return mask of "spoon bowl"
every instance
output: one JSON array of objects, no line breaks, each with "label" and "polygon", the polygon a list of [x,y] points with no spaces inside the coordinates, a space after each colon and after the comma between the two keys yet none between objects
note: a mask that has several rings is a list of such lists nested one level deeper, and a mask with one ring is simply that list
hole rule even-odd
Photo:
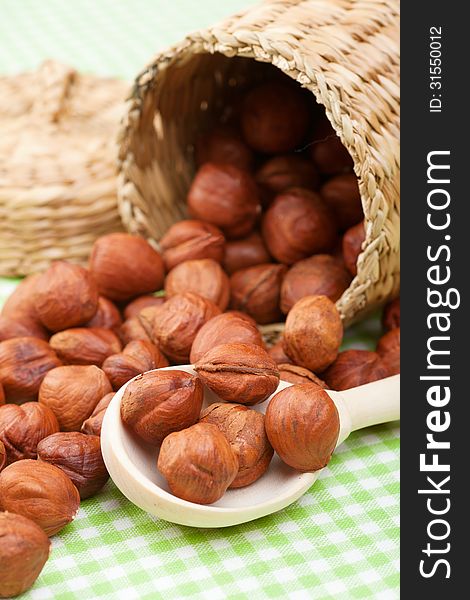
[{"label": "spoon bowl", "polygon": [[[119,489],[130,501],[151,514],[174,523],[196,527],[225,527],[249,521],[277,511],[289,505],[305,493],[315,481],[320,472],[301,473],[284,464],[275,453],[266,474],[249,486],[227,491],[221,499],[210,505],[200,505],[183,500],[171,494],[166,482],[156,468],[158,450],[139,439],[124,426],[120,417],[120,404],[128,382],[115,395],[106,412],[102,427],[101,438],[103,457],[111,477]],[[343,392],[328,391],[339,411],[340,425],[339,444],[346,439],[351,431],[365,426],[399,419],[399,375]],[[210,390],[205,389],[203,408],[219,400]],[[269,399],[251,408],[265,414]],[[196,374],[190,365],[167,368],[181,370]],[[275,393],[292,384],[281,381]]]}]

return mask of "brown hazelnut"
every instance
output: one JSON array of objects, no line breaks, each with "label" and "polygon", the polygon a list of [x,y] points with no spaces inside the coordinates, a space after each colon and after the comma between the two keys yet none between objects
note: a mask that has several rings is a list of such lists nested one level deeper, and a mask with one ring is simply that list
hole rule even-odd
[{"label": "brown hazelnut", "polygon": [[320,191],[320,195],[331,208],[335,214],[340,229],[344,230],[349,228],[363,220],[364,216],[362,206],[361,199],[357,177],[354,173],[345,173],[336,176],[328,180],[322,187]]},{"label": "brown hazelnut", "polygon": [[401,298],[397,297],[386,305],[383,312],[382,319],[382,323],[385,330],[389,330],[400,327],[400,299]]},{"label": "brown hazelnut", "polygon": [[283,340],[282,338],[268,349],[268,353],[278,365],[281,364],[292,364],[292,360],[285,354],[283,346]]},{"label": "brown hazelnut", "polygon": [[191,292],[188,292],[170,297],[162,306],[145,308],[139,315],[140,320],[151,339],[170,360],[184,364],[188,363],[192,344],[200,328],[209,320],[220,313],[220,309],[211,301]]},{"label": "brown hazelnut", "polygon": [[89,418],[84,421],[81,428],[81,432],[90,435],[100,436],[101,434],[102,423],[106,410],[114,396],[114,392],[112,392],[105,395],[98,403]]},{"label": "brown hazelnut", "polygon": [[133,341],[126,345],[122,352],[108,357],[104,362],[102,366],[103,370],[107,376],[114,390],[117,390],[128,381],[134,377],[140,374],[151,370],[169,366],[168,360],[164,356],[157,347],[150,342],[138,340]]},{"label": "brown hazelnut", "polygon": [[6,464],[7,457],[6,456],[6,450],[4,445],[2,441],[0,439],[0,473]]},{"label": "brown hazelnut", "polygon": [[52,465],[40,461],[27,459],[15,462],[4,469],[0,474],[0,505],[4,510],[24,516],[29,518],[42,528],[48,536],[52,536],[72,521],[78,511],[80,503],[80,497],[77,489],[63,471]]},{"label": "brown hazelnut", "polygon": [[326,252],[334,248],[337,238],[337,225],[331,209],[324,203],[319,195],[312,191],[299,188],[293,188],[277,196],[266,212],[262,222],[262,234],[269,251],[279,262],[289,265],[317,253]]},{"label": "brown hazelnut", "polygon": [[219,263],[211,259],[201,259],[197,260],[189,260],[179,264],[173,268],[167,276],[165,282],[165,289],[166,297],[170,298],[175,295],[187,292],[192,292],[215,303],[223,311],[227,308],[229,300],[230,290],[229,280]]},{"label": "brown hazelnut", "polygon": [[306,296],[297,302],[290,311],[287,317],[284,331],[283,342],[284,352],[298,365],[304,367],[314,372],[321,372],[325,369],[336,359],[343,336],[343,327],[339,313],[334,303],[325,296]]},{"label": "brown hazelnut", "polygon": [[40,274],[36,274],[27,277],[20,282],[5,302],[1,311],[1,316],[20,323],[30,331],[29,335],[43,339],[48,339],[48,333],[40,321],[35,308],[36,285],[41,276]]},{"label": "brown hazelnut", "polygon": [[36,400],[40,385],[47,372],[61,364],[60,360],[47,342],[36,338],[28,337],[9,339],[0,343],[0,378],[7,401],[19,403]]},{"label": "brown hazelnut", "polygon": [[228,127],[219,126],[211,131],[199,136],[196,142],[195,149],[196,163],[198,167],[205,163],[209,162],[219,164],[230,164],[244,170],[250,170],[254,161],[254,156],[252,151],[242,140],[236,130]]},{"label": "brown hazelnut", "polygon": [[231,307],[246,312],[261,324],[271,323],[279,320],[282,316],[279,305],[281,285],[287,269],[285,265],[269,263],[270,264],[259,265],[238,271],[230,277],[231,297]]},{"label": "brown hazelnut", "polygon": [[[119,336],[123,344],[125,345],[133,341],[141,340],[150,342],[150,338],[139,319],[137,315],[126,320],[122,325],[119,330]],[[160,306],[158,304],[152,306]]]},{"label": "brown hazelnut", "polygon": [[220,229],[209,223],[197,220],[184,220],[176,223],[169,228],[165,235],[161,238],[160,243],[163,253],[163,260],[168,271],[177,265],[188,260],[207,259],[211,259],[220,263],[224,256],[224,251],[225,239]]},{"label": "brown hazelnut", "polygon": [[265,401],[276,389],[279,382],[279,372],[276,364],[264,349],[257,345],[238,343],[230,343],[217,346],[210,350],[200,359],[195,364],[194,368],[204,383],[222,400],[229,402],[235,402],[246,405],[252,405]]},{"label": "brown hazelnut", "polygon": [[214,425],[207,423],[198,423],[180,432],[172,433],[165,438],[162,444],[158,458],[157,467],[167,481],[170,491],[176,496],[188,501],[203,504],[211,504],[221,498],[238,473],[239,466],[237,457],[223,433]]},{"label": "brown hazelnut", "polygon": [[48,336],[44,329],[34,321],[26,320],[16,320],[21,317],[15,317],[15,318],[0,316],[0,342],[3,341],[19,337],[36,337],[40,339],[47,340]]},{"label": "brown hazelnut", "polygon": [[342,240],[342,247],[344,264],[353,277],[357,275],[357,260],[362,250],[362,246],[365,239],[365,234],[364,223],[360,222],[346,231]]},{"label": "brown hazelnut", "polygon": [[233,313],[224,313],[213,318],[203,325],[197,334],[192,345],[190,356],[190,362],[195,363],[207,352],[211,349],[222,344],[238,342],[239,343],[254,344],[264,348],[264,343],[260,332],[254,323]]},{"label": "brown hazelnut", "polygon": [[[37,455],[37,445],[44,438],[59,431],[59,424],[53,412],[48,407],[35,402],[29,402],[20,406],[11,404],[0,407],[0,438],[6,449],[8,463],[24,459],[35,459]],[[6,413],[3,417],[2,413]]]},{"label": "brown hazelnut", "polygon": [[91,414],[102,397],[106,394],[111,392],[112,388],[104,372],[96,366],[71,365],[59,367],[50,371],[43,380],[39,392],[39,402],[49,407],[56,415],[61,431],[79,431],[83,423]]},{"label": "brown hazelnut", "polygon": [[108,299],[100,295],[98,302],[98,306],[97,311],[91,320],[86,323],[85,327],[96,328],[103,328],[117,331],[123,322],[119,311],[115,304]]},{"label": "brown hazelnut", "polygon": [[3,386],[0,381],[0,406],[4,405],[6,400],[5,399],[5,395],[4,391]]},{"label": "brown hazelnut", "polygon": [[140,311],[149,306],[158,306],[162,305],[165,301],[165,297],[161,296],[148,295],[144,295],[137,298],[132,301],[125,307],[124,312],[124,316],[126,320],[130,319],[137,316],[140,312]]},{"label": "brown hazelnut", "polygon": [[239,465],[238,474],[228,488],[239,488],[249,485],[261,477],[266,472],[273,455],[273,449],[270,444],[265,431],[263,414],[242,405],[227,403],[214,403],[204,410],[200,418],[200,423],[210,423],[216,426],[224,434],[238,458]]},{"label": "brown hazelnut", "polygon": [[17,514],[6,512],[0,512],[0,598],[10,598],[23,593],[33,585],[43,568],[49,556],[50,550],[50,542],[43,530],[30,519]]},{"label": "brown hazelnut", "polygon": [[44,326],[51,331],[58,331],[84,324],[95,315],[98,305],[98,293],[96,285],[88,271],[81,266],[61,261],[56,261],[40,276],[35,287],[35,307],[38,317]]},{"label": "brown hazelnut", "polygon": [[241,118],[241,125],[245,141],[255,150],[262,153],[273,154],[289,152],[295,149],[305,138],[310,122],[310,112],[307,97],[300,87],[290,82],[283,82],[271,81],[254,87],[246,96],[243,103]]},{"label": "brown hazelnut", "polygon": [[310,147],[312,159],[322,174],[331,176],[346,171],[350,171],[353,166],[353,161],[350,155],[326,117],[318,125],[313,135],[313,141]]},{"label": "brown hazelnut", "polygon": [[223,263],[223,267],[228,274],[232,274],[237,271],[243,269],[253,266],[270,262],[271,258],[267,250],[263,240],[259,233],[254,232],[247,237],[242,239],[227,242],[225,249],[225,255]]},{"label": "brown hazelnut", "polygon": [[95,495],[105,484],[109,478],[107,470],[102,457],[99,437],[76,432],[59,432],[42,439],[37,448],[38,459],[43,462],[54,465],[60,469],[67,475],[78,490],[82,500]]},{"label": "brown hazelnut", "polygon": [[324,389],[329,389],[328,385],[321,379],[309,370],[298,366],[287,363],[285,364],[278,364],[281,381],[285,381],[294,384],[309,383],[313,383]]},{"label": "brown hazelnut", "polygon": [[164,277],[164,268],[163,261],[159,253],[143,238],[125,233],[118,232],[109,234],[98,238],[93,245],[89,263],[90,271],[97,284],[100,294],[114,301],[125,301],[140,295],[150,293],[161,289]]},{"label": "brown hazelnut", "polygon": [[49,343],[58,356],[65,364],[88,365],[94,365],[101,366],[105,359],[109,356],[118,353],[121,349],[121,342],[115,333],[108,329],[100,328],[72,328],[57,333],[52,336]]},{"label": "brown hazelnut", "polygon": [[382,359],[384,364],[385,365],[390,376],[400,373],[400,328],[399,327],[390,330],[379,339],[377,346],[377,352]]},{"label": "brown hazelnut", "polygon": [[365,350],[347,350],[338,354],[336,359],[322,375],[322,376],[332,390],[341,391],[362,385],[387,377],[389,374],[387,368],[382,359],[377,353]]},{"label": "brown hazelnut", "polygon": [[296,155],[283,155],[276,156],[267,161],[256,173],[255,179],[260,187],[264,204],[269,204],[273,197],[286,190],[293,187],[298,187],[315,190],[319,187],[319,177],[318,172],[315,166],[311,161]]},{"label": "brown hazelnut", "polygon": [[140,376],[130,383],[125,390],[121,403],[121,417],[124,424],[147,443],[159,446],[169,434],[189,427],[198,421],[203,401],[203,387],[199,378],[180,370],[160,370],[146,373]]},{"label": "brown hazelnut", "polygon": [[290,466],[300,471],[316,471],[326,466],[330,459],[336,445],[340,429],[340,424],[338,412],[334,403],[327,393],[313,382],[294,385],[283,390],[276,394],[269,403],[265,417],[266,432],[270,442],[283,461]]},{"label": "brown hazelnut", "polygon": [[313,295],[324,295],[334,302],[339,299],[351,282],[351,276],[344,266],[342,261],[330,255],[318,254],[294,264],[285,276],[281,287],[280,306],[282,311],[287,314],[295,303],[303,297]]},{"label": "brown hazelnut", "polygon": [[254,226],[261,209],[259,196],[256,184],[249,173],[231,165],[218,165],[211,163],[206,163],[197,172],[188,194],[188,205],[189,213],[194,217],[210,223],[220,228],[226,237],[232,239],[241,238],[250,233]]}]

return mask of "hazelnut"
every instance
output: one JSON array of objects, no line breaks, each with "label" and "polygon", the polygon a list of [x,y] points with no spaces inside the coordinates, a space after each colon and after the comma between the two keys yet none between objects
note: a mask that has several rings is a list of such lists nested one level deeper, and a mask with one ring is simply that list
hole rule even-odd
[{"label": "hazelnut", "polygon": [[239,468],[237,457],[223,433],[214,425],[207,423],[198,423],[187,429],[170,434],[164,439],[160,451],[157,464],[159,470],[168,482],[169,489],[174,495],[187,501],[202,504],[211,504],[221,498],[236,476]]},{"label": "hazelnut", "polygon": [[118,330],[122,323],[122,319],[119,311],[115,304],[108,299],[102,296],[100,296],[98,300],[98,306],[97,311],[91,320],[86,323],[85,327],[96,328],[102,328],[114,330]]},{"label": "hazelnut", "polygon": [[14,513],[0,512],[0,598],[13,597],[23,593],[33,585],[43,568],[49,556],[50,550],[50,541],[41,528],[28,518]]},{"label": "hazelnut", "polygon": [[72,328],[55,334],[50,339],[50,344],[53,349],[61,360],[66,364],[89,365],[93,364],[100,367],[108,356],[115,354],[121,350],[121,342],[115,333],[108,329],[100,328]]},{"label": "hazelnut", "polygon": [[276,364],[264,349],[256,345],[240,343],[228,343],[216,347],[210,350],[196,362],[194,368],[204,383],[221,399],[228,402],[235,402],[246,405],[252,405],[265,401],[276,389],[279,382],[279,372]]},{"label": "hazelnut", "polygon": [[0,439],[0,473],[6,464],[7,457],[6,456],[6,450],[4,445],[2,441]]},{"label": "hazelnut", "polygon": [[[126,320],[122,325],[119,330],[119,336],[123,344],[125,345],[133,341],[141,340],[150,342],[150,338],[139,319],[137,315]],[[152,306],[160,306],[158,304]]]},{"label": "hazelnut", "polygon": [[241,118],[241,125],[245,141],[255,150],[262,153],[273,154],[293,151],[304,139],[310,123],[310,112],[307,97],[300,87],[290,82],[271,81],[257,86],[247,93],[243,103]]},{"label": "hazelnut", "polygon": [[192,292],[215,303],[223,311],[227,308],[229,300],[230,288],[229,280],[219,263],[211,259],[201,259],[197,260],[189,260],[179,264],[173,268],[167,276],[165,282],[165,290],[167,298],[187,292]]},{"label": "hazelnut", "polygon": [[100,436],[101,434],[102,423],[106,410],[114,396],[114,392],[112,392],[105,395],[98,403],[89,418],[84,421],[81,428],[81,432],[90,435]]},{"label": "hazelnut", "polygon": [[125,307],[124,312],[124,316],[126,320],[130,319],[137,316],[140,312],[140,311],[149,306],[159,306],[165,302],[165,297],[161,296],[148,295],[140,296],[132,301]]},{"label": "hazelnut", "polygon": [[343,336],[343,328],[340,316],[335,304],[325,296],[306,296],[297,302],[290,311],[286,320],[283,341],[284,350],[294,363],[315,372],[321,372],[325,369],[336,359]]},{"label": "hazelnut", "polygon": [[388,375],[400,374],[400,328],[398,327],[390,330],[379,339],[377,346],[377,351],[388,371]]},{"label": "hazelnut", "polygon": [[89,263],[90,271],[97,284],[99,293],[114,301],[125,301],[140,295],[150,293],[161,289],[164,277],[164,268],[163,261],[159,253],[143,238],[125,233],[118,232],[109,234],[98,238],[93,245]]},{"label": "hazelnut", "polygon": [[252,409],[238,404],[222,403],[214,403],[204,410],[200,418],[200,422],[214,424],[225,436],[238,458],[239,465],[238,474],[228,488],[239,488],[249,485],[261,477],[266,472],[273,455],[273,450],[265,432],[264,415]]},{"label": "hazelnut", "polygon": [[198,421],[203,401],[203,387],[199,378],[180,370],[161,370],[145,373],[129,383],[124,392],[121,403],[121,418],[125,425],[146,442],[158,447],[169,434],[189,427]]},{"label": "hazelnut", "polygon": [[365,234],[364,223],[360,222],[346,231],[342,240],[342,247],[344,264],[353,277],[357,275],[357,260],[362,250],[362,246],[365,239]]},{"label": "hazelnut", "polygon": [[288,268],[284,265],[268,263],[270,264],[259,265],[238,271],[230,277],[231,297],[231,307],[246,312],[261,324],[271,323],[279,320],[282,316],[279,306],[281,285]]},{"label": "hazelnut", "polygon": [[303,297],[313,295],[324,295],[334,302],[339,299],[351,282],[351,276],[344,266],[342,261],[330,255],[318,254],[294,264],[285,276],[281,287],[280,306],[282,311],[287,314],[296,302]]},{"label": "hazelnut", "polygon": [[331,176],[346,171],[350,171],[353,166],[353,161],[350,155],[326,117],[318,124],[313,135],[313,141],[310,147],[311,151],[311,157],[322,174]]},{"label": "hazelnut", "polygon": [[108,357],[104,362],[102,366],[103,370],[107,376],[114,390],[117,390],[128,381],[134,377],[140,374],[151,370],[169,366],[169,363],[157,347],[150,342],[138,340],[128,343],[122,352]]},{"label": "hazelnut", "polygon": [[73,365],[59,367],[50,371],[43,380],[39,392],[39,402],[49,407],[56,415],[61,431],[79,431],[84,421],[89,418],[101,398],[106,394],[111,392],[112,388],[104,372],[96,366]]},{"label": "hazelnut", "polygon": [[35,400],[41,383],[47,372],[62,364],[48,343],[40,339],[29,337],[22,337],[8,340],[0,343],[0,377],[7,401],[20,403]]},{"label": "hazelnut", "polygon": [[260,187],[264,204],[269,204],[273,197],[293,187],[298,187],[315,190],[319,185],[319,177],[318,172],[315,166],[311,161],[296,155],[283,155],[276,156],[267,161],[256,173],[255,179]]},{"label": "hazelnut", "polygon": [[198,137],[195,147],[196,163],[198,167],[205,163],[209,162],[219,164],[230,164],[244,170],[250,170],[254,161],[254,156],[252,151],[242,140],[237,131],[228,127],[219,126],[215,129]]},{"label": "hazelnut", "polygon": [[387,368],[382,359],[377,353],[365,350],[347,350],[338,354],[338,357],[322,375],[322,376],[332,390],[341,391],[362,385],[387,377],[389,374]]},{"label": "hazelnut", "polygon": [[40,321],[35,308],[36,285],[41,276],[40,274],[35,274],[27,277],[21,281],[10,295],[3,306],[1,313],[2,317],[10,319],[21,324],[29,330],[29,335],[43,339],[48,339],[48,333]]},{"label": "hazelnut", "polygon": [[268,349],[268,353],[278,365],[281,364],[291,364],[292,360],[285,354],[283,346],[283,340],[282,338]]},{"label": "hazelnut", "polygon": [[400,327],[400,299],[401,298],[397,297],[386,305],[383,312],[382,319],[382,323],[385,330],[389,330]]},{"label": "hazelnut", "polygon": [[210,223],[220,228],[228,238],[234,239],[246,236],[253,228],[261,209],[257,186],[249,173],[232,165],[218,165],[211,163],[206,163],[198,170],[188,193],[188,205],[189,213],[194,217]]},{"label": "hazelnut", "polygon": [[61,261],[56,261],[39,278],[35,287],[35,307],[38,317],[44,326],[51,331],[57,331],[84,324],[95,315],[98,305],[98,293],[97,288],[89,272],[81,266]]},{"label": "hazelnut", "polygon": [[0,381],[0,406],[4,405],[5,403],[5,395],[3,387]]},{"label": "hazelnut", "polygon": [[316,471],[326,466],[330,459],[336,445],[340,429],[340,424],[338,412],[334,403],[326,392],[313,382],[294,385],[283,390],[276,394],[269,403],[265,417],[266,433],[271,444],[282,460],[291,467],[300,471]]},{"label": "hazelnut", "polygon": [[190,363],[195,363],[207,352],[218,345],[237,342],[239,343],[254,344],[264,348],[264,343],[260,332],[254,323],[234,313],[224,313],[211,319],[201,327],[195,338],[191,348],[190,359]]},{"label": "hazelnut", "polygon": [[99,437],[76,432],[59,432],[42,439],[37,448],[38,459],[43,462],[54,465],[60,469],[67,475],[78,490],[82,500],[95,495],[105,484],[109,478],[107,470],[102,457]]},{"label": "hazelnut", "polygon": [[170,297],[162,306],[146,308],[139,314],[139,318],[151,339],[170,360],[184,364],[188,362],[192,344],[200,328],[209,320],[220,313],[220,309],[211,301],[191,292],[188,292]]},{"label": "hazelnut", "polygon": [[299,188],[293,188],[277,196],[266,212],[262,222],[262,234],[269,251],[278,261],[289,265],[317,253],[326,252],[334,248],[337,237],[337,225],[331,209],[324,203],[319,195],[312,191]]},{"label": "hazelnut", "polygon": [[0,439],[5,447],[8,463],[24,459],[35,459],[37,455],[37,445],[44,438],[59,431],[59,424],[52,410],[36,402],[29,402],[20,406],[11,404],[0,407]]},{"label": "hazelnut", "polygon": [[73,520],[79,508],[80,502],[80,497],[77,489],[63,471],[52,465],[40,461],[27,459],[15,462],[4,469],[0,474],[0,505],[4,510],[24,516],[29,518],[42,528],[48,536],[52,536]]},{"label": "hazelnut", "polygon": [[331,208],[335,214],[340,229],[345,230],[363,220],[364,217],[357,177],[354,173],[345,173],[336,176],[328,180],[322,187],[320,191],[320,195]]},{"label": "hazelnut", "polygon": [[0,316],[0,342],[3,341],[19,337],[36,337],[40,339],[47,340],[48,336],[44,329],[34,321],[26,320],[16,320],[21,317],[15,317],[15,318]]},{"label": "hazelnut", "polygon": [[220,229],[209,223],[197,220],[184,220],[173,224],[159,242],[163,252],[163,260],[168,271],[177,265],[188,260],[207,259],[211,259],[220,263],[224,256],[224,249],[225,239]]},{"label": "hazelnut", "polygon": [[313,383],[324,389],[329,389],[326,383],[309,370],[298,366],[287,363],[285,364],[278,364],[281,380],[294,384]]},{"label": "hazelnut", "polygon": [[223,267],[227,273],[232,274],[238,270],[265,263],[269,263],[271,259],[263,240],[259,233],[254,232],[247,237],[242,239],[227,242],[225,249],[225,255],[223,263]]}]

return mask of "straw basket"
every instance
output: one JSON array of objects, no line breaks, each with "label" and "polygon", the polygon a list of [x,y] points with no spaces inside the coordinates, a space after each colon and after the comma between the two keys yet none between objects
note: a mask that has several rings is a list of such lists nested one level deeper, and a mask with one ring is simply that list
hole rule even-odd
[{"label": "straw basket", "polygon": [[0,275],[26,275],[46,268],[51,260],[66,259],[80,263],[85,262],[95,239],[102,234],[122,228],[117,206],[116,187],[116,137],[128,86],[122,81],[83,75],[68,67],[48,60],[37,71],[0,79]]},{"label": "straw basket", "polygon": [[278,69],[312,92],[352,157],[359,181],[366,226],[366,239],[358,263],[358,273],[337,304],[346,324],[398,294],[399,288],[399,105],[398,2],[393,0],[279,0],[263,3],[210,29],[191,34],[179,44],[157,55],[151,64],[137,77],[120,137],[120,172],[118,182],[119,206],[124,223],[131,232],[138,233],[156,243],[170,225],[185,216],[185,197],[194,172],[192,148],[197,135],[207,128],[237,91],[269,75],[268,70]]}]

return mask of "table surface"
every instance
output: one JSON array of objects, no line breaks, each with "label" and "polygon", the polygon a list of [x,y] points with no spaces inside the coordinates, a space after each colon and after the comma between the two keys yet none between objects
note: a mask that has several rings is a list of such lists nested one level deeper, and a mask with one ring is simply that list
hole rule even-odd
[{"label": "table surface", "polygon": [[[76,520],[53,539],[52,555],[34,587],[22,597],[36,600],[52,598],[56,600],[104,598],[111,599],[178,599],[188,597],[215,600],[222,599],[303,598],[346,600],[361,598],[392,600],[399,597],[399,428],[397,423],[370,428],[354,434],[339,448],[313,488],[298,501],[283,511],[247,524],[219,530],[192,529],[155,519],[134,506],[109,482],[98,496],[83,502]],[[81,0],[0,0],[0,74],[14,73],[37,66],[44,58],[55,58],[89,72],[132,79],[157,50],[181,39],[186,33],[209,25],[253,3],[242,0]],[[347,332],[344,347],[372,348],[380,332],[378,318],[372,318]],[[14,287],[14,280],[0,279],[0,305]]]}]

